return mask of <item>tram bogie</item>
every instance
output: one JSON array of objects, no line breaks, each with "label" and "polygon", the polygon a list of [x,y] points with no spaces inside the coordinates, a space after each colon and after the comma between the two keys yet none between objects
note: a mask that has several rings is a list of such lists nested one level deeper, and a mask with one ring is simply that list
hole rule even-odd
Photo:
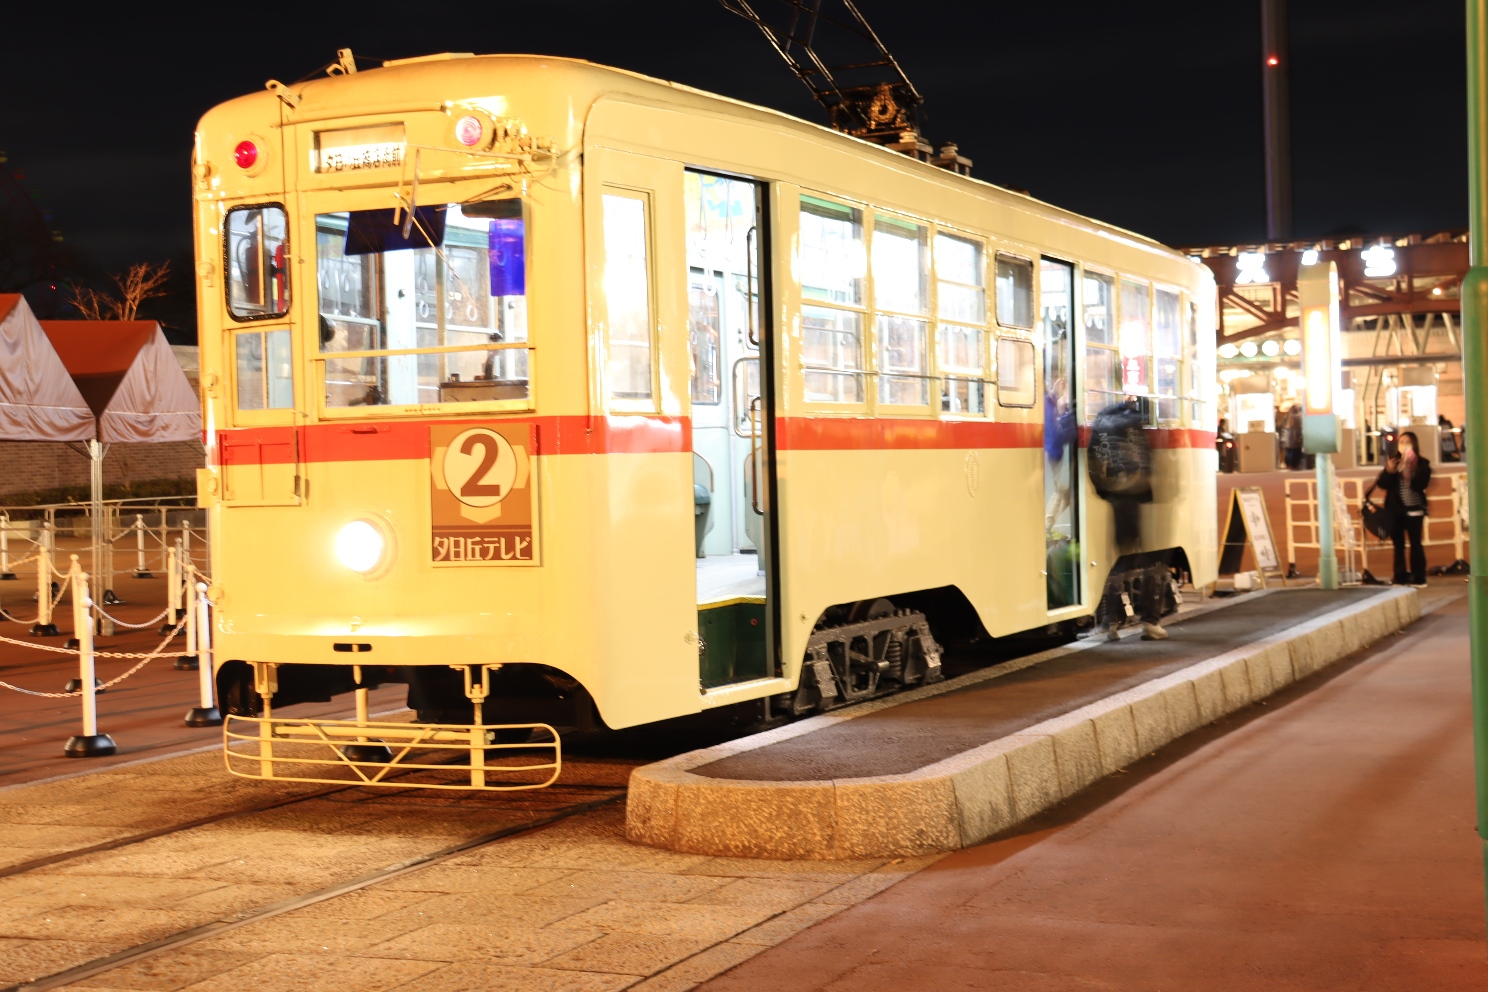
[{"label": "tram bogie", "polygon": [[1215,570],[1212,281],[1205,267],[1140,237],[783,115],[620,71],[559,58],[448,56],[271,88],[211,110],[199,125],[194,170],[203,384],[209,460],[200,488],[212,539],[218,684],[225,708],[260,725],[271,753],[278,733],[310,732],[281,722],[273,707],[355,693],[362,716],[372,686],[402,682],[431,742],[467,725],[470,749],[536,728],[621,728],[732,707],[814,712],[940,678],[941,642],[976,632],[997,638],[1089,621],[1121,559],[1111,507],[1092,491],[1078,433],[1123,395],[1141,396],[1153,449],[1152,501],[1139,507],[1142,553],[1163,556],[1206,584]]}]

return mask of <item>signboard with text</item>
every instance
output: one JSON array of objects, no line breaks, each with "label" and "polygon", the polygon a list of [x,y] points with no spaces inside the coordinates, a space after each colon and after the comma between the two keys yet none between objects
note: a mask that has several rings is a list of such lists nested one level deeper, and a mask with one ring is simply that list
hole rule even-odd
[{"label": "signboard with text", "polygon": [[487,425],[431,425],[431,558],[434,565],[534,565],[540,562],[535,474],[531,470],[531,454],[536,448],[536,425],[523,423],[495,423]]}]

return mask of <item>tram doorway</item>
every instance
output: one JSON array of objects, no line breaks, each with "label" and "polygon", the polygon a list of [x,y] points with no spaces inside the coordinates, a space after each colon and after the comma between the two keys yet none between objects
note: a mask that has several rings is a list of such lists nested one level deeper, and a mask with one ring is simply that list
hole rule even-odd
[{"label": "tram doorway", "polygon": [[1074,327],[1074,267],[1068,263],[1045,258],[1040,267],[1040,324],[1044,361],[1044,473],[1047,604],[1051,611],[1081,603],[1080,537],[1080,449],[1077,436],[1077,360]]},{"label": "tram doorway", "polygon": [[762,273],[768,272],[764,238],[763,187],[750,180],[690,170],[685,173],[685,195],[692,421],[701,685],[706,689],[770,675],[773,589],[771,524],[769,505],[773,474],[770,390],[761,370],[769,367]]}]

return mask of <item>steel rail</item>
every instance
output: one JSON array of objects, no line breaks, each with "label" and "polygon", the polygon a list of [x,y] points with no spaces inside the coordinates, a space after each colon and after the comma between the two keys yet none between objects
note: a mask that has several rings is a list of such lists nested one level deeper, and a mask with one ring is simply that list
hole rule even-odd
[{"label": "steel rail", "polygon": [[[10,866],[0,867],[0,878],[9,877],[92,854],[105,852],[129,846],[149,840],[236,818],[255,814],[362,787],[362,782],[349,782],[344,785],[320,789],[251,806],[210,815],[170,826],[162,827],[91,845],[33,859]],[[398,778],[414,773],[410,771]]]},{"label": "steel rail", "polygon": [[0,992],[43,992],[79,981],[135,961],[197,942],[206,938],[287,913],[440,863],[465,852],[520,834],[537,830],[572,816],[591,811],[618,800],[625,795],[625,789],[617,789],[614,794],[574,805],[526,823],[509,826],[321,889],[239,914],[229,919],[218,920],[137,945],[41,978],[0,988]]}]

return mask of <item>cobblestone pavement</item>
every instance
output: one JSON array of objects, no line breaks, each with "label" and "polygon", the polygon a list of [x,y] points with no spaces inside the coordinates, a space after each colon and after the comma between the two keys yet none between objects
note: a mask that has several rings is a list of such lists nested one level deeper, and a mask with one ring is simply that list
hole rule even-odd
[{"label": "cobblestone pavement", "polygon": [[[632,845],[623,838],[624,806],[617,803],[292,912],[256,921],[85,979],[70,989],[282,989],[536,990],[685,989],[876,893],[936,859],[822,863],[753,861],[683,855]],[[507,826],[529,821],[577,800],[617,793],[629,766],[578,763],[568,776],[592,782],[502,796],[353,789],[0,878],[0,984],[18,983],[61,971],[121,950],[302,894]],[[0,832],[30,841],[12,849],[12,862],[316,789],[227,778],[216,754],[192,756],[0,792]]]}]

